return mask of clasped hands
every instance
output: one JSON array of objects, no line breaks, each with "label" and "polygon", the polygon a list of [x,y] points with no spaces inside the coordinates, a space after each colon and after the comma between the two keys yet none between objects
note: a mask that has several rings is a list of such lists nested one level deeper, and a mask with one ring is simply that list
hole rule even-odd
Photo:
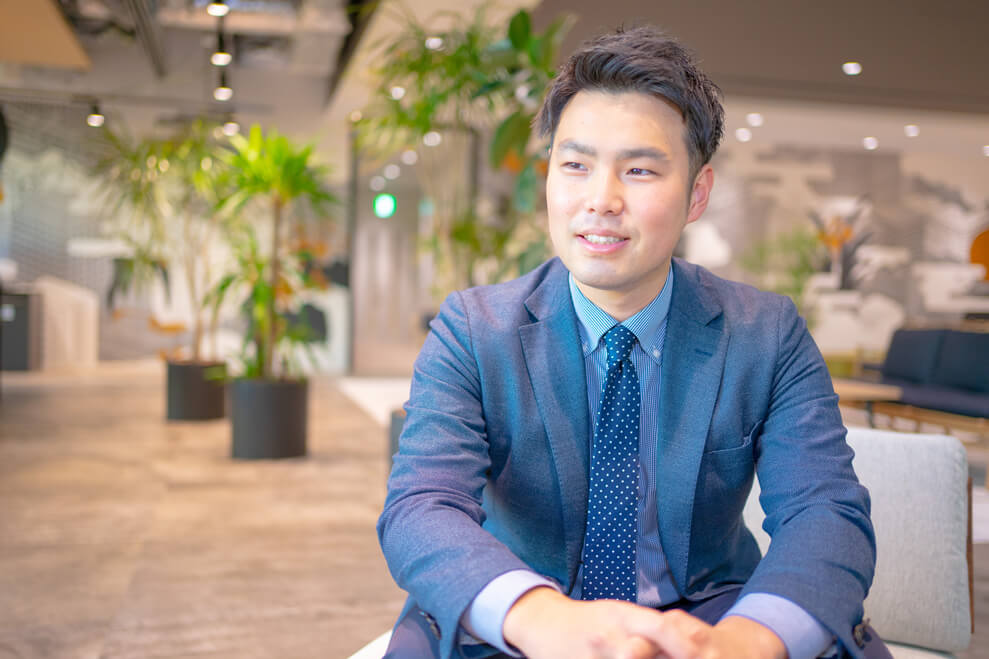
[{"label": "clasped hands", "polygon": [[786,649],[778,636],[766,627],[745,618],[730,616],[713,626],[682,611],[661,612],[631,603],[611,600],[575,601],[548,587],[539,587],[527,592],[513,605],[505,619],[503,629],[504,639],[530,659],[549,659],[563,657],[572,659],[786,659]]}]

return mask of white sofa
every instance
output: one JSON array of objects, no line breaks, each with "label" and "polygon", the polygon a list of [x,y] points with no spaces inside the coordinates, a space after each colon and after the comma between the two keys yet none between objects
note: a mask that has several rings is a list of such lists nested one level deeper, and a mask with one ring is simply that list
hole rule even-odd
[{"label": "white sofa", "polygon": [[[854,465],[861,482],[867,486],[872,498],[872,519],[876,530],[878,557],[873,586],[865,603],[865,615],[887,643],[895,659],[949,657],[968,646],[972,631],[969,552],[971,540],[970,491],[966,450],[957,439],[949,436],[912,434],[851,427],[847,440],[856,453]],[[759,488],[756,483],[743,515],[765,554],[771,540],[761,527],[764,516],[758,502]],[[387,647],[391,632],[385,632],[349,659],[380,659]]]}]

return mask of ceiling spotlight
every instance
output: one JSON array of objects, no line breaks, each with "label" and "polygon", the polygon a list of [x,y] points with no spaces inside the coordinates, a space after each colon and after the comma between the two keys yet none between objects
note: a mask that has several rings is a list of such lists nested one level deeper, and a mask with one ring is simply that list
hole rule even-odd
[{"label": "ceiling spotlight", "polygon": [[371,178],[369,184],[371,190],[376,192],[384,189],[386,185],[386,179],[382,176],[378,175]]},{"label": "ceiling spotlight", "polygon": [[391,98],[395,100],[399,100],[403,98],[406,92],[405,88],[400,86],[393,86],[390,91]]},{"label": "ceiling spotlight", "polygon": [[223,102],[230,100],[234,94],[232,88],[228,85],[226,77],[226,71],[221,71],[219,84],[214,90],[213,95],[216,100]]},{"label": "ceiling spotlight", "polygon": [[430,37],[425,40],[425,47],[430,50],[438,50],[442,48],[443,42],[442,38],[438,37]]},{"label": "ceiling spotlight", "polygon": [[383,169],[383,173],[386,179],[392,180],[397,179],[400,175],[400,167],[395,164],[389,164]]},{"label": "ceiling spotlight", "polygon": [[207,7],[207,11],[211,16],[218,17],[223,17],[229,13],[230,9],[225,0],[213,0]]},{"label": "ceiling spotlight", "polygon": [[753,127],[759,127],[763,125],[764,121],[763,116],[759,113],[750,113],[746,115],[746,120],[749,125]]},{"label": "ceiling spotlight", "polygon": [[403,163],[407,165],[415,165],[418,160],[418,155],[416,151],[411,149],[406,149],[408,150],[403,151],[400,157]]},{"label": "ceiling spotlight", "polygon": [[228,137],[232,137],[240,132],[240,126],[238,122],[231,117],[228,117],[222,126],[222,133]]},{"label": "ceiling spotlight", "polygon": [[442,140],[440,133],[435,131],[430,131],[425,134],[423,138],[423,143],[427,146],[433,147],[439,145]]},{"label": "ceiling spotlight", "polygon": [[98,104],[93,104],[86,120],[87,124],[91,127],[100,127],[104,125],[105,121],[105,117],[100,110]]},{"label": "ceiling spotlight", "polygon": [[232,60],[232,54],[226,49],[224,37],[222,29],[218,28],[217,35],[217,49],[211,56],[210,60],[213,65],[219,67],[224,67],[230,64]]},{"label": "ceiling spotlight", "polygon": [[983,146],[983,154],[987,157],[989,157],[989,144]]},{"label": "ceiling spotlight", "polygon": [[842,69],[845,74],[851,76],[855,76],[859,75],[862,71],[862,65],[858,62],[850,61],[842,64]]},{"label": "ceiling spotlight", "polygon": [[904,134],[908,137],[914,138],[918,136],[920,132],[919,126],[913,124],[909,124],[904,126]]},{"label": "ceiling spotlight", "polygon": [[741,142],[749,142],[752,138],[752,133],[750,129],[742,127],[743,128],[738,128],[735,132],[736,139]]},{"label": "ceiling spotlight", "polygon": [[877,138],[872,136],[868,136],[863,139],[862,143],[864,148],[868,150],[875,150],[879,147],[879,142]]}]

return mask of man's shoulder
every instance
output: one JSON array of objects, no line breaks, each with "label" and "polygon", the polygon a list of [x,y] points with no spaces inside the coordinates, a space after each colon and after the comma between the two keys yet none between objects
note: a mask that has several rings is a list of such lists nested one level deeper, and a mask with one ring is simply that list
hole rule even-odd
[{"label": "man's shoulder", "polygon": [[513,316],[520,314],[526,314],[525,303],[536,290],[548,285],[557,293],[564,291],[569,295],[569,290],[566,286],[568,271],[559,259],[554,257],[531,271],[517,278],[502,283],[473,287],[458,292],[469,312],[477,312],[492,308],[502,315]]},{"label": "man's shoulder", "polygon": [[676,258],[676,277],[682,279],[684,284],[692,289],[699,298],[697,302],[704,305],[721,314],[724,322],[733,326],[762,325],[768,322],[776,322],[782,309],[793,303],[785,296],[759,289],[751,285],[721,277],[700,266]]}]

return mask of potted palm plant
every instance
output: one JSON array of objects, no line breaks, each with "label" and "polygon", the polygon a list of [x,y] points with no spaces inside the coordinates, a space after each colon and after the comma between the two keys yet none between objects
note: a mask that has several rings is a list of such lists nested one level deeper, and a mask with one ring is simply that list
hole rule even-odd
[{"label": "potted palm plant", "polygon": [[[113,279],[107,297],[108,306],[112,308],[118,295],[133,289],[142,289],[153,279],[160,278],[167,296],[172,284],[168,273],[178,271],[186,294],[188,323],[161,324],[152,315],[148,326],[159,331],[190,334],[187,346],[164,354],[167,363],[166,418],[170,420],[204,420],[225,416],[224,363],[216,360],[216,315],[208,319],[204,295],[214,283],[213,261],[219,222],[216,212],[218,202],[224,195],[220,188],[224,180],[214,166],[219,145],[214,138],[211,125],[201,119],[185,126],[166,139],[148,138],[134,142],[107,129],[106,135],[111,151],[100,163],[97,170],[107,184],[105,188],[112,216],[119,219],[110,233],[131,248],[131,255],[114,259]],[[207,337],[213,337],[213,359],[205,358],[204,343]]]},{"label": "potted palm plant", "polygon": [[[327,187],[328,169],[315,163],[312,146],[297,146],[274,130],[265,133],[255,124],[246,138],[238,135],[231,138],[232,149],[222,156],[233,193],[220,205],[223,210],[240,220],[231,223],[227,235],[236,259],[236,268],[221,279],[209,297],[215,310],[233,291],[238,293],[248,320],[241,356],[243,373],[230,381],[229,396],[231,408],[233,457],[248,459],[298,457],[307,453],[308,384],[291,348],[306,341],[311,330],[300,312],[300,292],[325,285],[317,269],[311,268],[313,254],[286,239],[301,206],[308,206],[317,218],[325,220],[327,207],[336,200]],[[250,204],[267,212],[268,221],[258,228],[244,220],[240,211]],[[270,246],[262,250],[259,228]]]}]

